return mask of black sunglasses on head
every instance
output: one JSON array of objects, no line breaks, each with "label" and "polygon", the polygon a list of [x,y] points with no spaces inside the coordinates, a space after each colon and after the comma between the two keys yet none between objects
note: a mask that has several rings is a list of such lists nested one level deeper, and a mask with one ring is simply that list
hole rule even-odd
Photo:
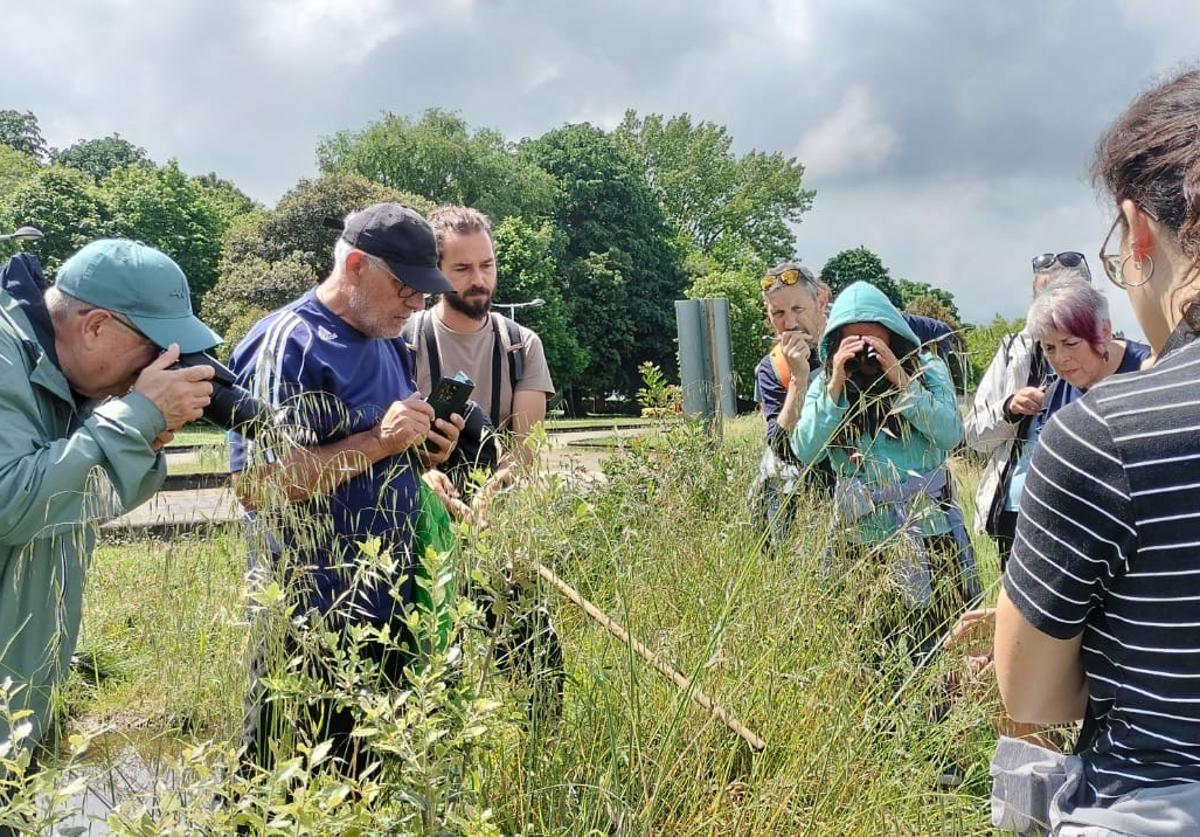
[{"label": "black sunglasses on head", "polygon": [[1083,266],[1090,276],[1090,271],[1087,267],[1086,259],[1083,254],[1075,251],[1066,251],[1055,254],[1045,253],[1032,258],[1032,267],[1035,272],[1043,271],[1050,268],[1056,263],[1068,268]]}]

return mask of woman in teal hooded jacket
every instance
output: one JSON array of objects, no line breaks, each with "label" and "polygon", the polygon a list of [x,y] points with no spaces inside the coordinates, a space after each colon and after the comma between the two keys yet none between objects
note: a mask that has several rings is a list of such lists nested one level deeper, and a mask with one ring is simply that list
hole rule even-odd
[{"label": "woman in teal hooded jacket", "polygon": [[837,479],[835,494],[838,520],[853,542],[868,547],[908,538],[911,556],[899,569],[903,585],[918,607],[930,604],[933,584],[930,556],[946,558],[955,571],[960,607],[980,595],[979,582],[961,512],[954,500],[946,462],[949,452],[961,441],[963,432],[952,381],[946,366],[933,352],[922,351],[919,339],[883,293],[869,283],[857,282],[844,289],[833,305],[819,349],[824,368],[809,387],[801,417],[791,436],[791,447],[802,461],[815,463],[828,458]]}]

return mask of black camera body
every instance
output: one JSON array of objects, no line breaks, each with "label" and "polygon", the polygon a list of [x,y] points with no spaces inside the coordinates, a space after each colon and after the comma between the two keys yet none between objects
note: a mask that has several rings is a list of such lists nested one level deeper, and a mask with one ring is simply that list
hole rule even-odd
[{"label": "black camera body", "polygon": [[236,375],[229,369],[206,352],[180,354],[178,361],[170,368],[177,369],[199,366],[206,366],[215,370],[211,382],[213,389],[210,404],[204,409],[204,418],[218,427],[236,432],[248,438],[253,438],[261,427],[268,421],[272,412],[268,406],[255,397],[247,390],[236,383]]}]

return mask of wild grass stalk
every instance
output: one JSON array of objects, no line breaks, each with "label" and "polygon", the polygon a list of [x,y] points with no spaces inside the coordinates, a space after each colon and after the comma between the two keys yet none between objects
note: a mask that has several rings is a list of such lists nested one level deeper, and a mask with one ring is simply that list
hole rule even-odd
[{"label": "wild grass stalk", "polygon": [[[829,509],[803,496],[796,525],[785,543],[767,551],[749,520],[744,497],[759,454],[756,422],[737,422],[719,443],[689,424],[663,429],[654,446],[625,445],[609,460],[600,484],[545,473],[495,503],[489,530],[468,534],[456,556],[456,587],[469,584],[497,598],[497,627],[489,631],[471,596],[457,600],[450,649],[431,651],[396,689],[378,681],[378,671],[355,650],[363,640],[398,642],[396,637],[345,635],[313,622],[300,635],[334,656],[338,677],[323,680],[297,663],[297,647],[282,641],[300,619],[279,576],[246,599],[246,544],[241,532],[221,528],[193,538],[103,546],[91,564],[83,645],[108,662],[112,675],[94,683],[76,675],[65,703],[73,730],[112,730],[105,740],[138,746],[166,779],[132,795],[108,819],[115,834],[228,833],[237,822],[263,834],[505,833],[605,834],[970,834],[987,832],[986,766],[993,740],[987,724],[992,704],[973,701],[944,706],[944,677],[957,666],[949,654],[914,676],[904,643],[881,636],[903,611],[885,561],[856,558],[830,538]],[[548,566],[768,741],[757,755],[633,653],[538,581],[537,562]],[[237,759],[250,656],[263,642],[267,631],[268,673],[289,711],[291,749],[269,770],[246,770]],[[549,608],[565,653],[565,682],[560,705],[532,677],[496,666],[504,633],[542,604]],[[317,693],[354,707],[360,740],[382,754],[378,768],[353,778],[330,769],[327,750],[299,710]],[[20,800],[47,793],[84,759],[64,750]],[[955,791],[937,790],[936,775],[951,760],[965,770],[966,782]],[[955,462],[963,498],[971,496],[975,465]],[[367,574],[388,574],[390,555],[366,560]],[[410,627],[430,632],[434,613],[413,612]],[[995,577],[994,559],[981,548],[984,577]],[[431,555],[430,578],[447,577]],[[173,743],[145,748],[147,739]]]}]

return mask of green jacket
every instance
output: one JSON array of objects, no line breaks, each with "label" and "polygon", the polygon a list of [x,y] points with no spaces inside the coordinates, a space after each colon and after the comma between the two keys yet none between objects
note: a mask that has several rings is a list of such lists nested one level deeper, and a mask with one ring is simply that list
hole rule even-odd
[{"label": "green jacket", "polygon": [[[897,439],[879,431],[872,439],[860,434],[853,447],[862,459],[855,462],[844,449],[828,446],[850,410],[844,394],[837,404],[827,394],[828,371],[822,370],[808,389],[801,417],[791,435],[792,448],[804,462],[816,463],[827,457],[838,478],[856,477],[871,487],[893,484],[944,465],[949,452],[961,441],[963,432],[953,385],[945,363],[928,351],[920,354],[921,369],[904,392],[895,397],[893,408],[904,420],[904,430]],[[921,343],[901,315],[881,291],[866,282],[853,283],[835,299],[818,353],[823,363],[836,351],[835,341],[842,326],[858,322],[876,322],[917,347]],[[896,529],[886,512],[879,511],[862,518],[857,535],[860,542],[878,543],[892,536]],[[920,510],[922,531],[928,535],[950,532],[949,520],[930,500]]]},{"label": "green jacket", "polygon": [[[149,446],[165,426],[161,413],[150,400],[136,393],[105,401],[86,414],[78,408],[66,379],[38,342],[26,313],[10,295],[0,290],[0,683],[11,678],[9,703],[13,710],[32,709],[33,741],[41,740],[47,729],[52,688],[66,673],[77,641],[85,576],[100,517],[140,505],[155,493],[166,474],[165,458]],[[0,711],[0,743],[9,737],[9,724]]]}]

